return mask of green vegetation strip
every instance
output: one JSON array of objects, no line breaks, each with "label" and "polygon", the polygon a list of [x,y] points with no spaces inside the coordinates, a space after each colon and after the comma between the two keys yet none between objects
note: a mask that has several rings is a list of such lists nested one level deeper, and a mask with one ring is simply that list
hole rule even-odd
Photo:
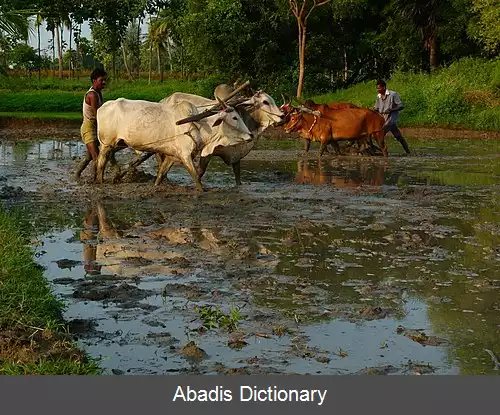
[{"label": "green vegetation strip", "polygon": [[55,299],[43,274],[43,269],[32,259],[34,254],[20,228],[19,222],[13,214],[5,212],[0,206],[0,374],[16,375],[31,374],[97,374],[101,372],[95,361],[87,357],[75,344],[62,317],[62,304]]}]

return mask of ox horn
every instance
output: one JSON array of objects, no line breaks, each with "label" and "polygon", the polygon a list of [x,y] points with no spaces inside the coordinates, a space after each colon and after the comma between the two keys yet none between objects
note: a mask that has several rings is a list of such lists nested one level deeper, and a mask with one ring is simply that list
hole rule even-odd
[{"label": "ox horn", "polygon": [[300,110],[307,113],[312,114],[318,117],[321,117],[321,112],[317,111],[318,110],[313,110],[302,105],[300,106]]},{"label": "ox horn", "polygon": [[[194,115],[177,121],[176,124],[177,125],[185,124],[186,123],[198,121],[204,118],[214,115],[219,109],[221,106],[223,109],[227,108],[227,104],[223,101],[217,98],[219,104],[212,107],[199,114]],[[241,85],[228,95],[225,100],[226,102],[244,89],[249,86],[250,82],[248,79],[244,84]]]}]

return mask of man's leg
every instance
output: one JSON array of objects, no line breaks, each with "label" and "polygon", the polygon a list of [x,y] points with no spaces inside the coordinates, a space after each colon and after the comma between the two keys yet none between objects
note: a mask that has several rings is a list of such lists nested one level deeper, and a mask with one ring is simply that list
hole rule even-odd
[{"label": "man's leg", "polygon": [[402,146],[407,154],[410,154],[410,150],[408,145],[401,132],[395,123],[387,126],[387,130],[390,131]]},{"label": "man's leg", "polygon": [[99,143],[97,137],[96,124],[88,121],[83,121],[81,128],[81,136],[82,140],[86,146],[87,150],[84,159],[80,163],[75,174],[75,179],[79,181],[81,174],[91,161],[93,160],[94,164],[93,171],[94,169],[93,176],[95,181],[97,161],[98,153],[99,152],[98,147]]}]

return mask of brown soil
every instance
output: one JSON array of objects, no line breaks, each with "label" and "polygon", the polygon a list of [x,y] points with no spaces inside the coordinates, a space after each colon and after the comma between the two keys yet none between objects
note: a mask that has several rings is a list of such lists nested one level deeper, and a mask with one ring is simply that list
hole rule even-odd
[{"label": "brown soil", "polygon": [[[0,117],[0,139],[4,138],[15,139],[30,139],[34,137],[40,137],[40,129],[42,129],[44,136],[50,137],[79,138],[79,127],[81,123],[79,120],[67,120],[21,119],[16,118]],[[496,131],[479,131],[466,129],[452,128],[416,127],[405,127],[400,129],[403,134],[415,139],[433,137],[437,138],[490,139],[496,139],[500,138],[500,132]],[[284,132],[283,127],[270,127],[265,131],[265,136],[272,139],[293,139],[299,137],[294,133],[288,134]]]},{"label": "brown soil", "polygon": [[0,332],[0,361],[9,361],[18,364],[35,364],[43,360],[50,359],[56,360],[67,359],[74,362],[82,363],[86,360],[83,353],[74,347],[70,340],[70,336],[59,333],[55,333],[47,329],[43,330],[32,328],[28,329],[20,327],[16,327],[11,329]]}]

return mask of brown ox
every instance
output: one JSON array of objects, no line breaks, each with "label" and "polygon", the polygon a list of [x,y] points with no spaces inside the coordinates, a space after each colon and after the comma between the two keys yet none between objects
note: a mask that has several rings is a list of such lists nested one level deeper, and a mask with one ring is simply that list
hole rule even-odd
[{"label": "brown ox", "polygon": [[319,154],[321,156],[329,143],[333,144],[339,152],[338,141],[347,141],[357,140],[364,146],[368,146],[368,140],[373,136],[376,140],[384,156],[387,157],[388,153],[384,137],[384,121],[383,117],[373,111],[363,108],[344,108],[346,109],[331,110],[326,114],[318,115],[302,111],[292,112],[284,127],[286,133],[297,132],[307,140],[306,149],[308,152],[311,140],[318,141],[321,143]]},{"label": "brown ox", "polygon": [[324,104],[317,104],[313,101],[311,100],[307,100],[304,102],[304,106],[313,110],[316,110],[322,113],[327,111],[331,109],[335,110],[339,109],[354,108],[361,108],[351,103],[345,102],[331,102]]}]

